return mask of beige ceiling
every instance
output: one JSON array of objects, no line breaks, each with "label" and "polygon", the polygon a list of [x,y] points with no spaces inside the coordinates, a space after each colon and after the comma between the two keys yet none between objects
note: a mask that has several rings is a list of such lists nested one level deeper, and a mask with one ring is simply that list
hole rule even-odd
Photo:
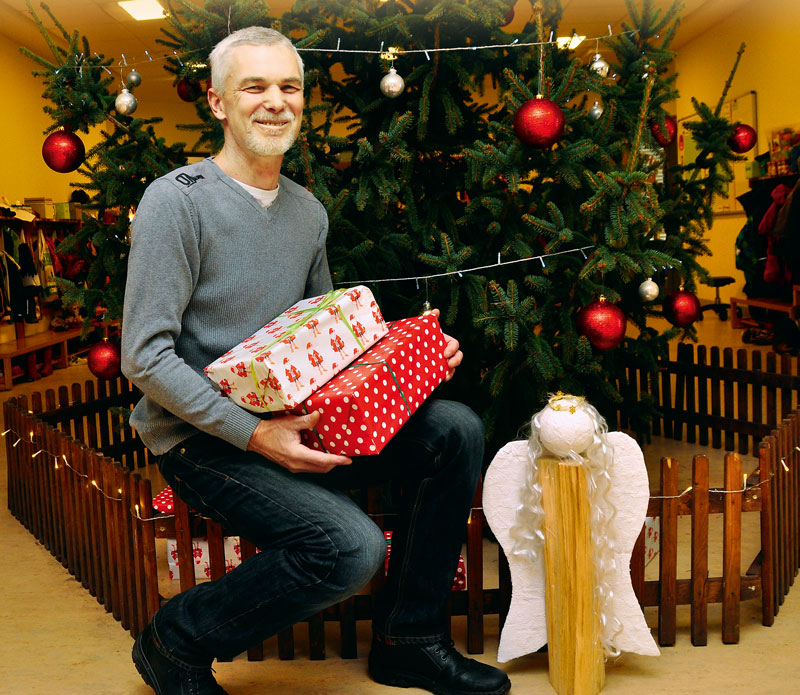
[{"label": "beige ceiling", "polygon": [[[88,38],[92,50],[121,62],[123,54],[129,64],[148,60],[145,51],[155,58],[163,57],[166,50],[155,41],[166,22],[162,20],[135,21],[120,8],[115,0],[47,0],[47,4],[65,28],[70,31],[77,29]],[[628,15],[624,0],[561,0],[565,10],[560,33],[568,34],[574,29],[577,33],[592,37],[606,35],[610,24],[613,31],[618,31]],[[25,0],[0,0],[0,32],[17,44],[27,46],[41,55],[46,55],[47,49],[27,7]],[[713,27],[712,26],[746,0],[684,0],[684,9],[676,47]],[[530,17],[530,5],[528,0],[517,0],[515,19],[510,28],[515,31]],[[269,5],[277,14],[292,6],[293,0],[272,0]],[[37,3],[32,2],[48,29],[54,26]],[[655,0],[658,7],[669,6],[668,0]],[[585,51],[590,52],[593,46],[584,45]],[[163,70],[163,80],[171,79]],[[193,0],[201,5],[203,0]]]}]

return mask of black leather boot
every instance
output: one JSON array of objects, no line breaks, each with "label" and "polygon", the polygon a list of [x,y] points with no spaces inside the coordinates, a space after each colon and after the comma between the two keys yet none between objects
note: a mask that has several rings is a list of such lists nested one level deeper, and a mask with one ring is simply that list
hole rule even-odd
[{"label": "black leather boot", "polygon": [[148,625],[135,641],[132,652],[132,658],[137,670],[146,684],[152,688],[156,695],[228,695],[215,681],[211,669],[183,668],[163,655],[156,645],[151,627]]},{"label": "black leather boot", "polygon": [[373,679],[382,684],[400,687],[419,687],[430,691],[436,695],[503,695],[509,691],[511,684],[507,675],[500,669],[463,656],[455,649],[452,641],[443,639],[434,643],[420,644],[389,644],[378,638],[374,638],[369,658],[369,672]]}]

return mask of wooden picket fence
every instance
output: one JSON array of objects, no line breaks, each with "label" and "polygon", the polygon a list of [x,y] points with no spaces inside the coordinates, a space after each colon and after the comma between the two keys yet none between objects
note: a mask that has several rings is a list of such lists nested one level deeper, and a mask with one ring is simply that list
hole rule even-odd
[{"label": "wooden picket fence", "polygon": [[[629,368],[627,383],[618,387],[630,389],[634,401],[646,394],[654,398],[661,415],[652,422],[652,434],[712,447],[757,456],[759,442],[800,406],[800,363],[797,357],[769,352],[764,356],[759,350],[753,350],[698,346],[688,343],[680,343],[674,346],[674,355],[662,362],[657,375],[651,375],[640,369]],[[618,429],[625,430],[629,424],[627,414],[623,411],[618,413]]]},{"label": "wooden picket fence", "polygon": [[[181,592],[195,584],[191,539],[208,538],[211,578],[220,577],[225,570],[224,528],[193,513],[177,497],[172,515],[153,512],[151,482],[144,474],[153,468],[148,453],[114,408],[130,409],[139,396],[125,379],[112,382],[94,382],[10,399],[4,403],[10,510],[132,635],[137,636],[163,601],[158,589],[157,537],[177,539]],[[723,488],[710,489],[708,457],[694,456],[691,491],[678,490],[680,463],[674,458],[662,459],[660,488],[651,497],[647,515],[659,518],[661,530],[658,579],[645,581],[644,534],[637,541],[631,564],[632,583],[641,604],[658,608],[658,642],[664,646],[676,643],[677,605],[691,605],[691,643],[706,644],[708,604],[722,603],[722,642],[738,642],[740,602],[761,598],[762,624],[771,625],[800,565],[797,467],[800,462],[800,413],[782,411],[783,421],[771,424],[758,444],[759,470],[745,478],[738,452],[725,455]],[[486,533],[479,488],[476,494],[466,544],[467,590],[452,592],[450,610],[452,616],[466,616],[468,652],[479,653],[483,650],[485,617],[497,614],[502,624],[510,604],[511,586],[507,563],[500,549],[498,584],[488,589],[484,580],[484,558]],[[309,658],[326,658],[326,623],[337,623],[342,657],[356,657],[356,623],[370,618],[372,597],[383,579],[379,574],[367,590],[307,620]],[[659,426],[666,436],[675,436],[678,422],[700,428],[719,427],[720,420],[707,420],[704,413],[683,412],[672,402]],[[708,567],[709,517],[721,513],[724,526],[722,577],[710,577]],[[742,513],[759,514],[761,548],[742,574]],[[691,578],[679,579],[678,516],[692,516]],[[677,380],[684,379],[682,404],[699,402],[687,397],[686,374],[702,372],[681,359],[664,364],[672,394]],[[795,376],[772,371],[766,385],[782,405],[785,391],[796,391]],[[390,528],[391,515],[382,513],[380,491],[372,490],[365,505],[380,526]],[[294,658],[296,626],[276,636],[279,658]],[[725,418],[726,426],[735,427],[737,411],[724,410],[715,418]],[[263,644],[247,652],[251,660],[263,659]],[[749,442],[755,430],[744,428],[733,433]],[[243,559],[257,551],[251,544],[241,541]],[[713,362],[707,380],[721,378]]]}]

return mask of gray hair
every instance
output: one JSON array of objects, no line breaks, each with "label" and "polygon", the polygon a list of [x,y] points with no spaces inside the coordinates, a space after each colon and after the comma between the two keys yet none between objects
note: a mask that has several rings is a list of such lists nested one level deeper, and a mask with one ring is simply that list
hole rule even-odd
[{"label": "gray hair", "polygon": [[252,26],[235,31],[217,43],[209,55],[209,63],[211,67],[211,81],[213,87],[220,96],[224,93],[226,81],[230,71],[230,61],[232,49],[244,45],[262,45],[267,46],[284,45],[290,48],[295,54],[302,81],[304,74],[304,68],[302,58],[293,43],[285,36],[274,29],[258,26]]}]

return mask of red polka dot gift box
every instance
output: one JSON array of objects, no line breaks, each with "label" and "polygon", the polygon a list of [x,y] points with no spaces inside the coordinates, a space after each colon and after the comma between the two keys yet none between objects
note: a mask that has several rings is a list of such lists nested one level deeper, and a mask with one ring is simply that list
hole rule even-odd
[{"label": "red polka dot gift box", "polygon": [[152,503],[153,509],[162,513],[171,513],[174,508],[174,494],[171,487],[167,486],[162,490],[153,498]]},{"label": "red polka dot gift box", "polygon": [[242,407],[253,412],[277,412],[292,409],[384,336],[388,330],[374,297],[366,286],[357,286],[352,288],[335,290],[323,295],[298,302],[207,366],[203,372],[221,392]]},{"label": "red polka dot gift box", "polygon": [[321,417],[315,429],[300,432],[304,443],[313,448],[341,455],[367,455],[379,453],[402,426],[444,379],[447,373],[447,363],[443,355],[445,341],[436,317],[429,314],[396,321],[390,325],[388,334],[365,353],[308,398],[294,412],[299,414],[319,410]]}]

